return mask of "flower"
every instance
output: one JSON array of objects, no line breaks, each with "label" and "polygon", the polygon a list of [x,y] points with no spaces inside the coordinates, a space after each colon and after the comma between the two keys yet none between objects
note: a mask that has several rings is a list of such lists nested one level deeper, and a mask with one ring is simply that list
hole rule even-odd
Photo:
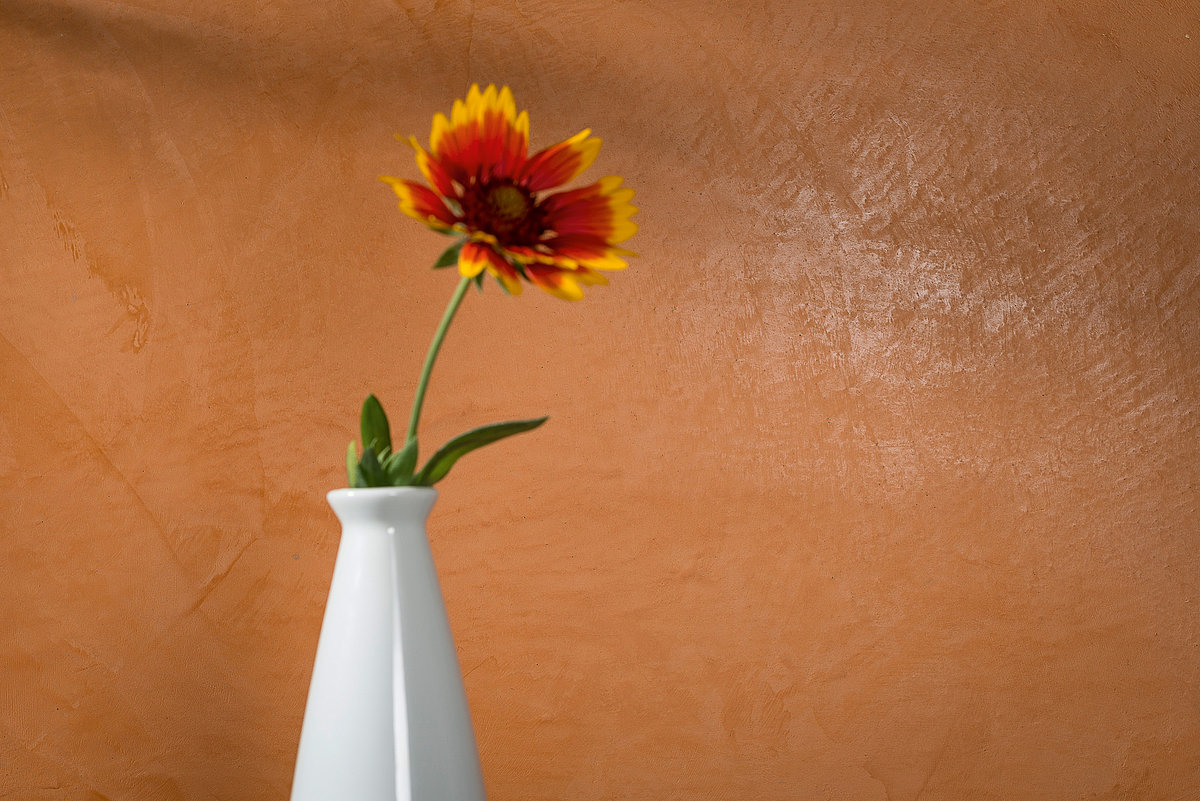
[{"label": "flower", "polygon": [[631,253],[616,246],[635,234],[633,190],[622,187],[622,178],[609,176],[583,188],[547,193],[573,180],[593,162],[602,144],[587,129],[530,157],[528,153],[529,119],[526,111],[517,114],[511,89],[472,85],[465,99],[455,100],[449,120],[441,113],[434,115],[428,152],[411,136],[418,166],[430,186],[389,176],[381,178],[395,190],[401,211],[440,232],[465,236],[457,253],[457,267],[462,277],[479,278],[486,269],[510,294],[520,294],[522,279],[556,296],[572,301],[583,297],[582,285],[608,284],[600,271],[623,270]]},{"label": "flower", "polygon": [[361,449],[351,440],[346,453],[347,478],[351,487],[432,486],[466,453],[544,424],[546,417],[483,425],[451,439],[418,469],[418,427],[431,372],[449,328],[471,284],[481,284],[485,271],[495,277],[509,294],[519,294],[524,280],[558,297],[576,301],[584,296],[581,286],[608,283],[600,271],[625,269],[624,258],[633,254],[616,246],[635,234],[633,191],[623,187],[620,177],[607,177],[582,188],[551,192],[573,180],[593,162],[602,144],[587,130],[528,157],[528,113],[517,113],[510,89],[491,86],[482,92],[473,84],[464,100],[455,100],[450,118],[435,114],[428,153],[411,137],[419,168],[430,185],[384,176],[400,199],[400,210],[435,230],[460,237],[433,266],[457,265],[461,277],[435,332],[418,380],[404,440],[393,441],[388,417],[376,396],[369,395],[363,405],[360,424]]}]

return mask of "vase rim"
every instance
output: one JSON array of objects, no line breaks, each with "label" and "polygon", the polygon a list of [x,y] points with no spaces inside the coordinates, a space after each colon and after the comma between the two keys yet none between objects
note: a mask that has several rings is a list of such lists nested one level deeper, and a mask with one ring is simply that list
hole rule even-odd
[{"label": "vase rim", "polygon": [[421,495],[428,494],[437,495],[437,491],[434,487],[422,486],[391,486],[387,487],[345,488],[334,489],[327,494],[331,497],[350,498],[360,495],[364,496],[387,497],[411,494]]},{"label": "vase rim", "polygon": [[351,519],[364,520],[392,520],[396,514],[405,517],[417,516],[424,521],[436,502],[439,493],[431,487],[398,487],[344,488],[327,492],[326,498],[338,518],[345,524]]}]

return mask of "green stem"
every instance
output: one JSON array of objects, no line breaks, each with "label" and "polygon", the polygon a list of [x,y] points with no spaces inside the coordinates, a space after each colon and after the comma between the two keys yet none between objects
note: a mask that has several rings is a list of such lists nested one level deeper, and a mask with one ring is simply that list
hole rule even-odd
[{"label": "green stem", "polygon": [[430,346],[417,387],[406,438],[406,442],[413,440],[416,436],[421,411],[430,375],[436,358],[451,322],[473,278],[462,277],[447,307]]}]

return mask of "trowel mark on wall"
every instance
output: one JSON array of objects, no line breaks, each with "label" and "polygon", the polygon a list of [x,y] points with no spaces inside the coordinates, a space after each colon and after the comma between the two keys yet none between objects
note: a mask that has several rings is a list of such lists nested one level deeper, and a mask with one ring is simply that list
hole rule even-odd
[{"label": "trowel mark on wall", "polygon": [[[97,259],[88,255],[85,244],[76,227],[59,210],[52,210],[52,217],[55,231],[64,247],[74,262],[83,264],[90,275],[98,277],[104,282],[106,288],[118,301],[123,311],[106,333],[111,335],[128,322],[133,323],[133,332],[128,342],[122,349],[137,352],[147,343],[151,320],[150,311],[139,287],[126,283],[118,283],[110,278],[98,263]],[[7,186],[0,175],[0,198]]]},{"label": "trowel mark on wall", "polygon": [[53,211],[54,227],[65,249],[74,261],[86,261],[84,250],[76,229],[59,211]]},{"label": "trowel mark on wall", "polygon": [[117,320],[108,331],[109,334],[114,333],[125,321],[133,321],[134,329],[130,342],[123,350],[131,349],[135,352],[139,351],[145,345],[150,325],[150,315],[149,310],[138,289],[129,285],[124,285],[116,295],[125,303],[125,311],[123,317]]}]

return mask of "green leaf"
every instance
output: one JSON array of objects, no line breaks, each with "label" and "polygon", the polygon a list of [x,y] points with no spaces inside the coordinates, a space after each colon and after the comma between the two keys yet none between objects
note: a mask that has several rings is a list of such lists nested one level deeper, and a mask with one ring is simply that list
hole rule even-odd
[{"label": "green leaf", "polygon": [[415,437],[407,442],[403,448],[384,459],[382,465],[391,485],[398,486],[411,485],[418,457],[418,446],[417,441]]},{"label": "green leaf", "polygon": [[386,415],[380,403],[372,393],[364,402],[361,417],[361,440],[364,448],[373,447],[377,454],[391,449],[390,429]]},{"label": "green leaf", "polygon": [[346,457],[346,463],[348,482],[348,486],[352,488],[356,488],[356,480],[358,472],[358,460],[355,441],[351,440],[348,446]]},{"label": "green leaf", "polygon": [[373,447],[365,447],[358,468],[364,485],[368,487],[376,487],[389,486],[388,481]]},{"label": "green leaf", "polygon": [[448,248],[442,253],[433,266],[433,269],[440,269],[452,266],[457,265],[459,259],[459,255],[465,241],[459,241]]},{"label": "green leaf", "polygon": [[444,477],[459,458],[469,452],[507,437],[534,429],[544,423],[548,418],[542,418],[493,424],[477,428],[455,437],[438,450],[414,478],[412,484],[422,486],[431,486]]}]

